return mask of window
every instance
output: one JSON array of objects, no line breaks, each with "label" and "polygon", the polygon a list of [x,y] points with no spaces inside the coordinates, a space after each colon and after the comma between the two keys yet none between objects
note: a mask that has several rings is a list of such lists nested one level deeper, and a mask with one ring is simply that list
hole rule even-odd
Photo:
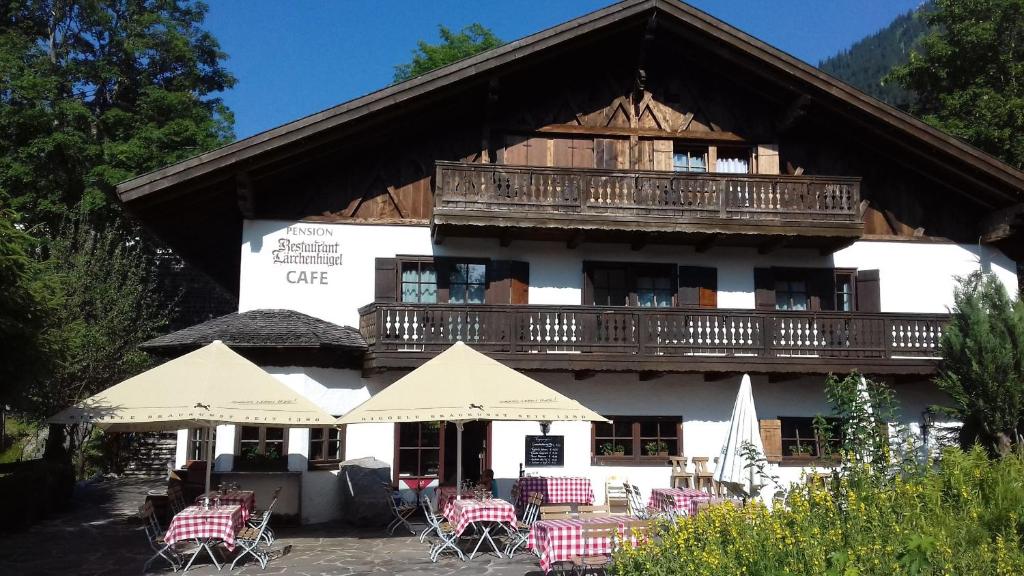
[{"label": "window", "polygon": [[607,267],[593,267],[590,277],[593,287],[593,295],[591,305],[604,306],[627,306],[629,299],[629,292],[627,282],[627,272],[625,266]]},{"label": "window", "polygon": [[814,418],[806,417],[781,417],[782,455],[782,462],[799,463],[804,463],[808,460],[819,459],[827,453],[833,453],[839,449],[842,435],[842,420],[835,418],[826,418],[829,428],[830,438],[824,439],[819,437],[814,425]]},{"label": "window", "polygon": [[839,311],[850,312],[854,311],[855,307],[855,282],[856,270],[835,270],[835,310]]},{"label": "window", "polygon": [[[188,439],[186,461],[205,461],[207,458],[207,441],[206,436],[208,428],[192,428],[188,430]],[[215,456],[216,440],[216,428],[212,430],[210,442],[212,440],[214,451],[212,452]]]},{"label": "window", "polygon": [[804,280],[776,280],[775,285],[776,309],[781,310],[808,310],[808,297],[807,282]]},{"label": "window", "polygon": [[637,302],[640,307],[671,307],[673,300],[673,285],[671,277],[663,276],[636,276],[636,284]]},{"label": "window", "polygon": [[594,423],[592,429],[593,436],[592,455],[595,463],[622,464],[640,464],[663,465],[667,463],[667,456],[679,455],[682,443],[682,420],[678,417],[656,417],[610,416],[612,423]]},{"label": "window", "polygon": [[457,263],[451,263],[449,275],[449,303],[481,304],[485,302],[487,278],[486,271],[486,265],[481,263]]},{"label": "window", "polygon": [[597,262],[584,264],[585,279],[584,304],[598,306],[670,307],[674,305],[677,291],[676,267],[669,265],[627,264]]},{"label": "window", "polygon": [[742,148],[718,148],[714,170],[719,173],[729,173],[746,174],[750,172],[750,150]]},{"label": "window", "polygon": [[437,303],[437,272],[433,262],[401,262],[401,301],[407,303]]},{"label": "window", "polygon": [[[308,460],[311,467],[327,464],[332,465],[344,459],[344,444],[342,430],[336,427],[321,427],[309,429],[309,444]],[[332,470],[335,466],[329,466]]]},{"label": "window", "polygon": [[398,471],[399,477],[421,478],[438,477],[439,473],[441,442],[441,422],[412,422],[399,424]]},{"label": "window", "polygon": [[673,155],[673,170],[677,172],[693,172],[700,173],[707,172],[707,148],[683,148],[675,147]]},{"label": "window", "polygon": [[285,428],[273,427],[241,426],[238,433],[237,452],[238,456],[235,461],[235,469],[249,469],[270,470],[283,469],[287,468],[286,433]]}]

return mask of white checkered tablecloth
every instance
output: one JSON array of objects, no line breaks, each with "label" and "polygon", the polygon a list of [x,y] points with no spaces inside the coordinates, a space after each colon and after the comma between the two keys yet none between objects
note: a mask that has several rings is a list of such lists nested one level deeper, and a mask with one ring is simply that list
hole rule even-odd
[{"label": "white checkered tablecloth", "polygon": [[603,538],[592,540],[589,547],[585,547],[583,528],[585,524],[602,524],[615,523],[619,526],[620,534],[625,534],[633,545],[638,543],[632,528],[623,530],[627,524],[631,525],[635,521],[623,517],[606,516],[586,519],[572,519],[542,520],[534,523],[528,538],[527,547],[540,555],[540,568],[545,572],[550,572],[553,563],[571,560],[574,556],[610,554],[612,550],[612,542],[610,538]]},{"label": "white checkered tablecloth", "polygon": [[231,551],[234,547],[236,534],[245,526],[242,517],[242,507],[238,505],[222,505],[218,508],[213,508],[206,510],[199,506],[189,506],[174,516],[164,537],[165,543],[172,544],[179,541],[195,539],[221,539]]},{"label": "white checkered tablecloth", "polygon": [[453,500],[444,512],[444,516],[454,528],[457,535],[461,535],[473,522],[503,522],[515,527],[516,523],[515,507],[507,501],[496,499],[484,500],[464,499],[462,500]]},{"label": "white checkered tablecloth", "polygon": [[569,504],[573,503],[591,505],[594,501],[594,495],[590,480],[586,478],[574,477],[524,477],[519,479],[520,491],[520,502],[525,505],[532,493],[539,492],[544,495],[543,505],[556,504]]},{"label": "white checkered tablecloth", "polygon": [[[212,491],[207,494],[212,504],[215,498],[219,497],[221,505],[238,505],[242,506],[242,523],[247,522],[251,516],[255,508],[255,495],[254,491],[246,491],[233,491],[222,494],[216,491]],[[203,495],[200,495],[196,501],[197,505],[201,503]]]},{"label": "white checkered tablecloth", "polygon": [[692,489],[656,488],[652,490],[648,506],[659,510],[662,508],[661,503],[661,497],[666,494],[672,497],[675,503],[675,510],[684,512],[691,517],[697,513],[697,503],[711,500],[711,496],[703,491]]}]

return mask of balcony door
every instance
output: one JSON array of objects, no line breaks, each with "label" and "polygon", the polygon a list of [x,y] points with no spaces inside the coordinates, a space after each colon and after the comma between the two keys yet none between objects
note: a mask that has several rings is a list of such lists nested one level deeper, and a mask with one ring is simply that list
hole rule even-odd
[{"label": "balcony door", "polygon": [[675,265],[586,262],[584,266],[584,287],[583,304],[593,306],[620,306],[666,308],[674,306],[677,289],[677,279]]}]

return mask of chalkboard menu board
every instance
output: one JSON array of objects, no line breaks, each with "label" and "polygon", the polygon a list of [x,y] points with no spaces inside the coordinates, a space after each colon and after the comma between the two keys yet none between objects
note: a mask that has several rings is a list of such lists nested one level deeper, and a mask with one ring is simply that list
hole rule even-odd
[{"label": "chalkboard menu board", "polygon": [[564,436],[559,435],[555,436],[526,436],[525,445],[525,466],[530,467],[560,467],[564,465]]}]

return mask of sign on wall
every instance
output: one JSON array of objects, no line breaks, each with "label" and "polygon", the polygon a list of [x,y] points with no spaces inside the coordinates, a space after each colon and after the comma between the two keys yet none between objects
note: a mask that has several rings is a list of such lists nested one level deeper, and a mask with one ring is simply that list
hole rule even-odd
[{"label": "sign on wall", "polygon": [[564,436],[559,435],[535,436],[527,435],[525,439],[525,467],[564,467]]},{"label": "sign on wall", "polygon": [[271,251],[272,261],[275,268],[280,267],[286,281],[290,284],[303,284],[326,285],[330,284],[330,272],[332,268],[342,266],[341,243],[333,239],[335,231],[328,226],[308,224],[296,224],[285,228],[283,237],[277,238],[276,245]]}]

